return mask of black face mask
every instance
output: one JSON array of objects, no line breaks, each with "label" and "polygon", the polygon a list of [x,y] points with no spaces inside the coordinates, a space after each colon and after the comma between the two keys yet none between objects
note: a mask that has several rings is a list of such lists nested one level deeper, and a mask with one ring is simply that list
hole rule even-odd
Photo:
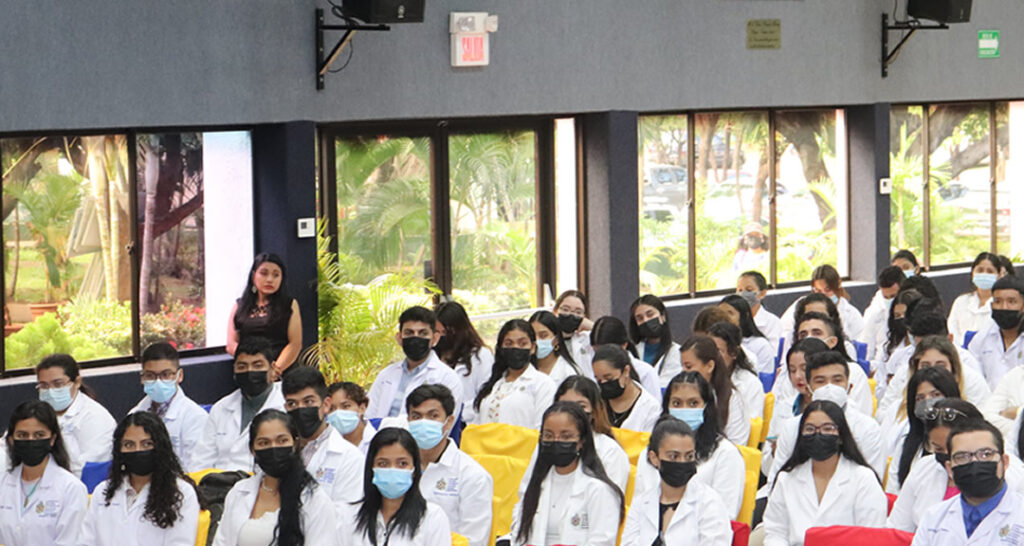
[{"label": "black face mask", "polygon": [[318,407],[302,407],[288,411],[288,413],[296,424],[300,435],[304,438],[308,438],[314,435],[320,427],[323,421],[320,416]]},{"label": "black face mask", "polygon": [[663,325],[657,316],[638,325],[638,329],[641,336],[648,339],[653,338],[660,338],[662,334]]},{"label": "black face mask", "polygon": [[25,466],[36,466],[43,462],[52,449],[51,443],[51,439],[24,440],[13,440],[13,456],[20,459]]},{"label": "black face mask", "polygon": [[402,339],[402,349],[408,360],[413,361],[420,361],[424,359],[428,356],[431,349],[430,344],[431,339],[419,337],[408,337]]},{"label": "black face mask", "polygon": [[599,384],[602,398],[606,400],[610,400],[619,398],[625,390],[625,387],[621,385],[619,379],[616,379],[603,382]]},{"label": "black face mask", "polygon": [[805,453],[814,460],[819,461],[825,460],[836,454],[839,450],[839,435],[829,435],[818,433],[814,433],[816,434],[803,436]]},{"label": "black face mask", "polygon": [[661,460],[660,463],[659,473],[662,480],[671,487],[681,487],[686,485],[695,474],[697,470],[696,462],[677,462]]},{"label": "black face mask", "polygon": [[259,395],[266,391],[270,386],[267,381],[268,371],[250,371],[235,373],[235,382],[246,397],[251,398]]},{"label": "black face mask", "polygon": [[954,483],[964,496],[972,498],[987,498],[996,494],[1003,485],[1003,479],[997,475],[998,462],[994,461],[973,461],[952,468]]},{"label": "black face mask", "polygon": [[947,453],[935,453],[934,455],[935,459],[939,464],[944,466],[950,459],[950,455]]},{"label": "black face mask", "polygon": [[121,459],[125,470],[132,474],[142,476],[147,476],[153,473],[155,466],[154,450],[150,449],[145,451],[125,452],[121,452]]},{"label": "black face mask", "polygon": [[558,315],[559,324],[563,334],[569,335],[574,333],[579,327],[584,317],[568,314],[564,314],[562,315]]},{"label": "black face mask", "polygon": [[279,478],[285,475],[291,467],[295,458],[294,448],[291,446],[273,447],[254,451],[254,458],[256,463],[263,471],[267,475],[275,478]]},{"label": "black face mask", "polygon": [[570,465],[578,457],[578,451],[577,442],[573,441],[541,441],[538,456],[538,461],[552,465],[556,467],[564,467]]},{"label": "black face mask", "polygon": [[991,314],[992,318],[1001,329],[1006,330],[1019,327],[1021,321],[1021,311],[1004,309],[992,309]]},{"label": "black face mask", "polygon": [[530,363],[530,349],[507,347],[503,347],[499,349],[499,355],[502,360],[510,370],[519,370],[523,369]]}]

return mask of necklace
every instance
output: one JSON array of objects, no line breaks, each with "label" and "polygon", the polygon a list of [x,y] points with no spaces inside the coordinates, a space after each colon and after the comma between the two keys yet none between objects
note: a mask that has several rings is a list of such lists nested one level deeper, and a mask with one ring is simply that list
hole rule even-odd
[{"label": "necklace", "polygon": [[262,479],[261,479],[260,483],[260,487],[262,491],[274,494],[276,495],[278,492],[277,490],[273,488],[269,488],[265,486]]},{"label": "necklace", "polygon": [[266,304],[260,305],[255,306],[250,313],[251,318],[263,317],[268,315],[270,303]]}]

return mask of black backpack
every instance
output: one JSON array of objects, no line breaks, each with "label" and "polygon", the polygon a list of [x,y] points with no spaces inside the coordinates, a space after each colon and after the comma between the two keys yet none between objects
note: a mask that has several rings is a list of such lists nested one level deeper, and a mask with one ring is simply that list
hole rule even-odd
[{"label": "black backpack", "polygon": [[198,492],[201,502],[210,512],[210,524],[207,542],[208,546],[212,546],[218,525],[223,513],[226,495],[237,482],[248,477],[251,474],[241,471],[224,472],[208,474],[202,478],[198,486]]}]

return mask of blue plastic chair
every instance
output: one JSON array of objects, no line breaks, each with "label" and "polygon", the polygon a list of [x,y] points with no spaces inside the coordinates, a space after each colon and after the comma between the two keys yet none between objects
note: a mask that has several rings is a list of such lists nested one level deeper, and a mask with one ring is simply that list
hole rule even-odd
[{"label": "blue plastic chair", "polygon": [[851,343],[855,346],[857,361],[864,370],[866,374],[870,375],[870,363],[867,358],[867,351],[868,347],[866,343],[859,342],[851,339]]},{"label": "blue plastic chair", "polygon": [[88,493],[92,494],[97,485],[98,485],[109,477],[112,461],[106,461],[104,462],[86,462],[82,470],[81,481],[86,485]]},{"label": "blue plastic chair", "polygon": [[368,420],[370,424],[374,427],[375,430],[379,430],[381,421],[382,421],[382,418],[372,418]]},{"label": "blue plastic chair", "polygon": [[208,413],[209,413],[212,407],[212,404],[203,404],[205,405],[200,405],[201,408]]},{"label": "blue plastic chair", "polygon": [[776,359],[776,370],[779,367],[783,357],[784,357],[784,350],[786,339],[784,335],[779,338],[778,349]]},{"label": "blue plastic chair", "polygon": [[776,376],[774,373],[759,373],[759,379],[761,380],[765,393],[771,392]]},{"label": "blue plastic chair", "polygon": [[973,338],[977,333],[977,331],[966,331],[964,335],[964,339],[963,348],[967,349],[970,343]]}]

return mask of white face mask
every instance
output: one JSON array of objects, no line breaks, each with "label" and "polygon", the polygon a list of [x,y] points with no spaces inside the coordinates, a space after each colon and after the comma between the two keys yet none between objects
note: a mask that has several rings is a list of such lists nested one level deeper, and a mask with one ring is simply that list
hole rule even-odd
[{"label": "white face mask", "polygon": [[812,393],[812,401],[826,400],[830,401],[845,409],[848,397],[848,390],[834,384],[830,383],[817,387]]}]

